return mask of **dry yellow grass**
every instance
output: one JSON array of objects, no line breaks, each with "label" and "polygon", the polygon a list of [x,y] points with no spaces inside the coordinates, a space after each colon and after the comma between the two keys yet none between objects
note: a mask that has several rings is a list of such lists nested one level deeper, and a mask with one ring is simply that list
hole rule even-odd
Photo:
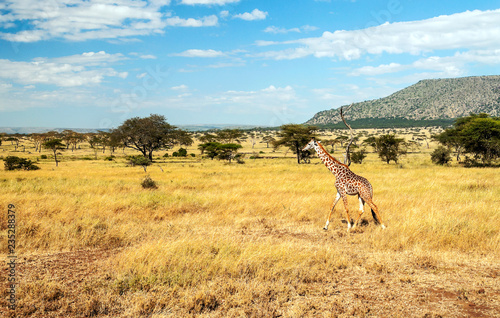
[{"label": "dry yellow grass", "polygon": [[[322,230],[329,207],[335,195],[334,178],[317,158],[309,165],[296,165],[291,153],[284,159],[247,159],[243,166],[196,158],[159,160],[147,172],[159,187],[155,190],[144,190],[140,184],[145,175],[141,167],[128,167],[120,155],[115,161],[93,160],[77,160],[90,151],[65,152],[58,169],[51,160],[40,160],[41,171],[1,172],[0,205],[5,212],[9,204],[15,204],[17,212],[18,298],[17,316],[46,317],[50,316],[191,317],[335,317],[339,316],[412,317],[496,317],[500,311],[500,180],[497,168],[440,167],[430,164],[428,150],[424,147],[422,153],[409,154],[398,164],[387,165],[371,153],[362,165],[352,164],[352,170],[370,180],[374,187],[374,198],[388,227],[385,231],[375,225],[367,207],[362,226],[352,233],[347,234],[342,204],[337,206],[328,232]],[[0,215],[1,253],[6,255],[7,215]],[[273,153],[260,143],[254,149],[247,143],[243,151],[283,157],[283,152]],[[356,197],[349,201],[354,212],[358,206]]]}]

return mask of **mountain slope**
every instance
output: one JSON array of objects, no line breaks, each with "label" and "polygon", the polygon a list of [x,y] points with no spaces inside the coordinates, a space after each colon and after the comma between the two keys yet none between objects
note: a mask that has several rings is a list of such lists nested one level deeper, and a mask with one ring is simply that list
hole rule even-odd
[{"label": "mountain slope", "polygon": [[[466,116],[472,113],[487,113],[494,116],[500,116],[500,76],[486,76],[443,79],[422,80],[415,84],[384,98],[357,103],[356,102],[345,116],[351,120],[374,118],[382,118],[386,119],[399,118],[415,120],[449,119]],[[333,124],[341,121],[338,108],[319,112],[305,124]]]}]

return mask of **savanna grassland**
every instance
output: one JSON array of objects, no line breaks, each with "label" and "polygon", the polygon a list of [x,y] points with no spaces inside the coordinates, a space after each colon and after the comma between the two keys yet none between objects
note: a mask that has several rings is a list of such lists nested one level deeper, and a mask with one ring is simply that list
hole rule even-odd
[{"label": "savanna grassland", "polygon": [[[22,317],[317,317],[500,317],[500,176],[498,168],[464,168],[455,162],[449,166],[437,166],[431,163],[429,154],[436,145],[423,143],[395,164],[382,162],[375,153],[369,153],[363,164],[351,164],[351,170],[367,178],[374,186],[374,199],[388,228],[383,230],[375,224],[367,208],[360,227],[347,234],[342,203],[337,204],[328,232],[322,229],[331,203],[335,196],[334,177],[316,157],[309,164],[298,165],[293,154],[282,149],[275,152],[258,142],[254,149],[247,141],[239,152],[261,152],[262,159],[245,158],[245,165],[201,158],[195,144],[187,150],[197,156],[184,158],[162,158],[164,151],[155,154],[155,163],[146,169],[128,166],[121,149],[116,151],[114,160],[106,161],[109,151],[92,160],[94,153],[85,143],[79,151],[64,150],[58,168],[47,150],[48,159],[38,159],[39,171],[0,171],[0,232],[2,260],[7,259],[7,211],[9,203],[16,206],[17,310],[7,310],[7,287],[2,288],[1,314]],[[41,153],[14,152],[14,146],[4,143],[0,156],[13,155],[37,160]],[[141,182],[147,174],[157,183],[158,189],[142,189]],[[355,196],[348,201],[353,212],[359,207]],[[1,275],[2,286],[7,285],[7,275]]]}]

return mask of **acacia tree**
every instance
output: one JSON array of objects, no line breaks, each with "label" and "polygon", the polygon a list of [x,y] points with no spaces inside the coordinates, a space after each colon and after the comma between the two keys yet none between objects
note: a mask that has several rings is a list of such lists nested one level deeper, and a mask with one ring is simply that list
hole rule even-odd
[{"label": "acacia tree", "polygon": [[224,144],[240,143],[240,139],[242,138],[244,134],[241,130],[237,129],[223,129],[225,130],[220,130],[216,132],[216,140]]},{"label": "acacia tree", "polygon": [[55,139],[51,139],[44,142],[43,145],[44,147],[52,150],[54,154],[55,164],[56,162],[56,168],[58,165],[57,152],[58,150],[62,150],[66,147],[65,146],[61,141],[63,140],[57,138]]},{"label": "acacia tree", "polygon": [[140,151],[143,155],[151,161],[153,160],[153,152],[163,148],[170,149],[177,143],[181,142],[184,144],[192,143],[192,139],[187,132],[177,129],[177,127],[168,124],[164,116],[155,114],[152,114],[148,117],[143,118],[135,117],[127,120],[120,126],[111,133],[116,134],[125,146]]},{"label": "acacia tree", "polygon": [[280,139],[274,141],[272,145],[276,148],[283,146],[287,146],[296,154],[297,158],[297,163],[300,164],[301,154],[301,148],[305,146],[311,139],[311,138],[316,136],[315,133],[317,131],[317,127],[313,126],[306,126],[298,124],[288,124],[280,127],[280,130],[277,135]]},{"label": "acacia tree", "polygon": [[385,161],[389,164],[390,161],[398,162],[400,155],[406,154],[407,150],[405,144],[404,139],[400,138],[396,138],[396,136],[392,134],[387,134],[379,137],[375,139],[375,148],[380,158]]},{"label": "acacia tree", "polygon": [[460,149],[465,153],[473,155],[473,161],[480,160],[487,165],[491,164],[494,159],[500,157],[500,118],[496,117],[491,117],[486,114],[471,114],[470,116],[457,119],[454,124],[454,128],[448,129],[434,137],[445,146],[451,146],[455,148],[457,152],[457,161]]}]

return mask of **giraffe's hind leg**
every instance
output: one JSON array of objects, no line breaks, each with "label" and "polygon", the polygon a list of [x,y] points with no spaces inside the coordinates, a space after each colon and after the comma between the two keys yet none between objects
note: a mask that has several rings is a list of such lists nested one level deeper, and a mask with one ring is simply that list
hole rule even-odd
[{"label": "giraffe's hind leg", "polygon": [[336,198],[335,199],[332,204],[327,220],[325,225],[323,229],[326,230],[328,230],[329,221],[330,221],[332,213],[333,212],[336,205],[340,199],[341,197],[340,193],[337,192]]},{"label": "giraffe's hind leg", "polygon": [[364,212],[364,206],[365,202],[358,194],[358,198],[360,203],[360,208],[358,216],[355,221],[353,225],[353,227],[354,229],[357,225],[361,217]]},{"label": "giraffe's hind leg", "polygon": [[384,229],[386,228],[378,211],[378,209],[371,199],[366,201],[370,207],[372,212],[372,216],[374,217],[375,221],[381,225],[382,229]]}]

